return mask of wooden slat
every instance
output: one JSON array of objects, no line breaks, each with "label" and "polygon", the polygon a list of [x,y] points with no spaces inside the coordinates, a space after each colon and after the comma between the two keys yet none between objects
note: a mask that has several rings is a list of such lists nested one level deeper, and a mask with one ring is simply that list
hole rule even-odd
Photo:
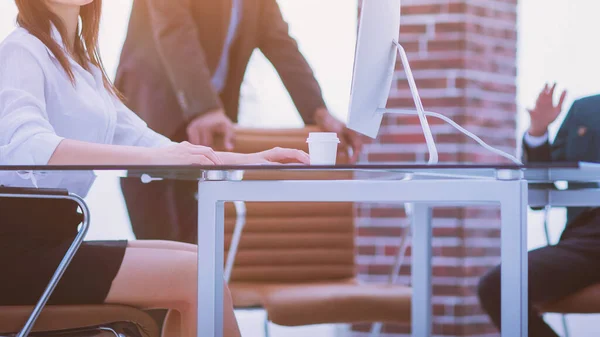
[{"label": "wooden slat", "polygon": [[[279,250],[273,249],[261,249],[255,250],[247,249],[240,252],[236,255],[235,267],[268,266],[304,266],[335,265],[354,265],[354,257],[352,249],[283,249]],[[226,253],[225,260],[228,258]]]},{"label": "wooden slat", "polygon": [[[271,203],[253,203],[246,203],[248,217],[311,217],[334,216],[352,216],[354,211],[353,204],[351,203]],[[226,217],[234,217],[236,213],[233,203],[225,203],[225,213]]]},{"label": "wooden slat", "polygon": [[323,265],[321,266],[301,266],[283,267],[279,266],[269,267],[242,267],[234,268],[232,274],[231,282],[267,282],[271,283],[286,282],[300,282],[336,280],[354,277],[355,271],[354,266],[350,265],[346,266],[332,265]]},{"label": "wooden slat", "polygon": [[[343,233],[354,234],[353,217],[351,216],[338,217],[248,217],[243,231],[244,234],[253,233]],[[230,234],[234,231],[235,223],[235,219],[229,216],[225,223],[225,233]]]},{"label": "wooden slat", "polygon": [[287,137],[302,137],[306,138],[310,132],[323,132],[320,128],[316,126],[309,126],[301,128],[253,128],[243,127],[237,126],[235,132],[237,137],[240,137],[240,139],[244,139],[247,137],[254,137],[258,136],[269,137],[276,137],[280,136]]},{"label": "wooden slat", "polygon": [[[320,248],[345,249],[352,249],[354,246],[354,241],[352,236],[347,234],[312,233],[306,234],[278,234],[248,233],[241,238],[239,246],[239,250],[252,249],[294,249],[303,248],[307,249]],[[225,235],[225,249],[228,250],[231,242],[231,235]]]}]

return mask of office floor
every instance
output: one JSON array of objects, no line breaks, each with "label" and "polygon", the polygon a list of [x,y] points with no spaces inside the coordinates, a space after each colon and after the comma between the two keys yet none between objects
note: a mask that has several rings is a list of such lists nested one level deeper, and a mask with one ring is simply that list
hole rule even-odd
[{"label": "office floor", "polygon": [[[269,324],[270,337],[304,337],[308,336],[323,337],[340,337],[344,336],[343,331],[345,327],[341,326],[325,325],[321,325],[301,327],[284,327],[271,324]],[[236,315],[243,336],[258,337],[264,337],[264,327],[263,323],[266,316],[264,311],[260,310],[245,310],[241,311],[237,311]]]},{"label": "office floor", "polygon": [[[271,337],[304,337],[308,336],[323,337],[369,337],[369,334],[359,333],[351,334],[346,326],[323,325],[291,328],[272,325],[269,326]],[[600,335],[600,326],[596,323],[599,315],[570,315],[568,319],[569,332],[572,337],[593,337]],[[251,311],[240,311],[235,313],[242,332],[242,336],[259,337],[264,337],[263,321],[265,317],[264,311],[256,310]],[[562,323],[560,315],[547,315],[546,319],[556,330],[563,337]],[[380,337],[387,337],[383,335]]]}]

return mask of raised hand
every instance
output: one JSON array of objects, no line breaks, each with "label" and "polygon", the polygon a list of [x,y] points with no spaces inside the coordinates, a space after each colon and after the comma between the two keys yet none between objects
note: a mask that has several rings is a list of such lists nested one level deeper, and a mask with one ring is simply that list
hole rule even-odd
[{"label": "raised hand", "polygon": [[540,137],[546,134],[549,125],[554,122],[561,112],[567,93],[566,91],[563,91],[560,97],[557,105],[554,105],[554,95],[556,87],[556,82],[551,88],[547,83],[540,93],[536,101],[535,107],[532,109],[527,109],[531,119],[531,124],[528,133],[532,136]]}]

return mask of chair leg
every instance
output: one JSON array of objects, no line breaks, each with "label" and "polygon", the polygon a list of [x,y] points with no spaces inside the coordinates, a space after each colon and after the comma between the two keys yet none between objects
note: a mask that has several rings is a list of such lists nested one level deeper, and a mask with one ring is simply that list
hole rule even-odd
[{"label": "chair leg", "polygon": [[[395,263],[389,275],[388,282],[390,284],[396,284],[399,274],[405,258],[406,251],[408,247],[410,239],[410,230],[413,226],[408,226],[405,230],[402,236],[399,244],[398,253],[395,260]],[[383,326],[382,322],[378,322],[373,324],[371,331],[371,337],[379,337]],[[405,209],[408,216],[410,218],[412,208],[412,204],[405,204]]]},{"label": "chair leg", "polygon": [[562,317],[562,323],[564,331],[564,337],[569,337],[570,335],[570,333],[568,325],[567,316],[563,314]]},{"label": "chair leg", "polygon": [[370,337],[378,337],[380,336],[383,325],[381,322],[378,322],[373,324]]},{"label": "chair leg", "polygon": [[234,266],[240,240],[242,236],[244,227],[246,223],[246,207],[245,202],[241,202],[237,201],[234,204],[236,211],[236,219],[234,231],[231,242],[224,271],[226,283],[230,281],[232,271]]},{"label": "chair leg", "polygon": [[551,240],[549,230],[549,219],[550,207],[547,206],[543,211],[543,218],[544,232],[546,244],[549,245],[551,244]]},{"label": "chair leg", "polygon": [[266,337],[270,337],[270,331],[269,326],[270,320],[269,322],[268,316],[266,316],[264,322],[264,336]]}]

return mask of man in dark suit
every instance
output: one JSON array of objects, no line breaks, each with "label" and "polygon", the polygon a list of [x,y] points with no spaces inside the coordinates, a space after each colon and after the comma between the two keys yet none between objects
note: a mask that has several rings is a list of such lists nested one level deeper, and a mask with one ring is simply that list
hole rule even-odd
[{"label": "man in dark suit", "polygon": [[[600,208],[568,208],[567,225],[558,244],[544,247],[530,252],[528,256],[529,276],[529,337],[559,337],[546,323],[535,307],[554,302],[600,282]],[[523,143],[525,160],[529,162],[600,162],[600,95],[577,100],[570,109],[553,143],[549,142],[547,128],[561,112],[566,93],[562,93],[558,105],[554,105],[553,96],[556,85],[552,87],[546,86],[538,98],[534,109],[528,110],[531,117],[531,126],[525,135]],[[499,328],[501,324],[500,309],[500,265],[481,279],[479,286],[479,297],[483,308],[491,318],[494,324]],[[590,187],[570,183],[568,188]]]},{"label": "man in dark suit", "polygon": [[[352,148],[355,160],[362,147],[362,137],[348,129],[328,112],[319,86],[308,63],[300,52],[296,41],[291,37],[276,0],[135,0],[116,78],[116,86],[125,95],[128,106],[145,120],[151,128],[175,141],[187,141],[199,145],[214,146],[228,150],[232,150],[234,139],[233,125],[237,120],[241,86],[248,63],[254,50],[259,49],[274,66],[291,96],[305,124],[316,124],[326,131],[338,133],[342,142],[341,151]],[[189,242],[195,242],[196,222],[195,184],[167,181],[143,185],[138,180],[124,179],[121,184],[137,239],[165,239]]]}]

